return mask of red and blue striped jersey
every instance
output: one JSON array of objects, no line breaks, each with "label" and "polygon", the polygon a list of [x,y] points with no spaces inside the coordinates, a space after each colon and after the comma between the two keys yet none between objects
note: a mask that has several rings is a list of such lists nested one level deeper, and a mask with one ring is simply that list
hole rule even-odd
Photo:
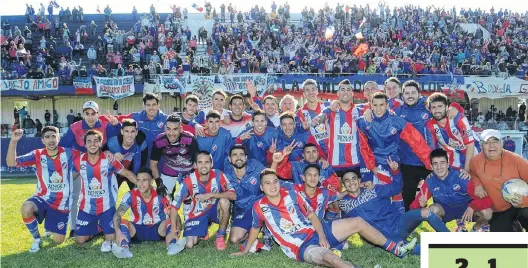
[{"label": "red and blue striped jersey", "polygon": [[224,121],[221,121],[222,125],[221,126],[230,132],[232,137],[235,138],[239,136],[242,132],[252,125],[252,115],[245,112],[243,112],[242,117],[240,120],[235,120],[230,112],[228,116],[230,120],[230,124],[225,124]]},{"label": "red and blue striped jersey", "polygon": [[139,190],[140,189],[135,188],[125,194],[121,202],[121,206],[125,206],[131,208],[130,218],[130,222],[139,225],[153,225],[158,223],[167,219],[168,210],[170,209],[170,203],[169,199],[165,196],[163,197],[158,195],[155,189],[151,187],[151,198],[149,202],[146,202],[143,198]]},{"label": "red and blue striped jersey", "polygon": [[327,141],[328,157],[328,161],[334,169],[355,168],[360,166],[361,156],[359,149],[359,137],[357,125],[357,121],[360,115],[360,111],[356,106],[352,106],[347,112],[340,109],[334,112],[329,108],[324,109],[323,111],[329,123],[329,138]]},{"label": "red and blue striped jersey", "polygon": [[283,252],[289,257],[299,260],[299,249],[303,243],[312,237],[316,231],[308,217],[313,211],[310,205],[301,194],[295,191],[291,191],[281,188],[280,193],[281,199],[278,205],[271,204],[265,196],[253,205],[253,217],[252,228],[261,228],[264,223],[272,234],[275,240],[280,246]]},{"label": "red and blue striped jersey", "polygon": [[196,194],[217,193],[231,191],[236,192],[225,176],[224,173],[216,169],[212,169],[209,174],[209,180],[205,183],[201,182],[199,179],[200,174],[196,171],[192,173],[184,179],[179,190],[175,195],[172,205],[178,211],[184,200],[190,198],[190,205],[184,204],[184,216],[186,221],[194,219],[199,217],[211,209],[216,201],[216,199],[211,199],[201,202],[194,198]]},{"label": "red and blue striped jersey", "polygon": [[75,167],[82,179],[81,190],[79,201],[79,209],[91,215],[98,215],[116,206],[117,198],[118,187],[115,173],[118,173],[125,168],[119,161],[115,160],[111,162],[106,158],[105,154],[101,152],[97,163],[91,164],[88,160],[88,154],[84,153],[74,160]]},{"label": "red and blue striped jersey", "polygon": [[71,194],[73,189],[72,182],[73,181],[72,174],[73,167],[72,163],[74,156],[79,154],[68,148],[58,147],[58,154],[54,159],[49,157],[46,148],[34,150],[24,155],[16,157],[17,166],[32,166],[36,167],[37,187],[34,195],[43,199],[54,209],[64,211],[69,211],[72,204]]},{"label": "red and blue striped jersey", "polygon": [[329,102],[320,103],[318,103],[317,108],[314,110],[309,109],[306,103],[302,108],[297,110],[297,117],[306,121],[310,124],[310,131],[325,153],[327,153],[326,143],[329,137],[329,126],[328,121],[322,123],[315,127],[311,126],[311,119],[317,116],[326,108],[331,106]]},{"label": "red and blue striped jersey", "polygon": [[295,191],[301,194],[305,199],[311,207],[313,211],[321,221],[324,219],[325,213],[328,208],[329,204],[338,201],[337,193],[333,191],[323,187],[318,187],[313,197],[308,196],[308,195],[305,191],[305,184],[294,184],[289,182],[281,181],[281,186],[290,191]]},{"label": "red and blue striped jersey", "polygon": [[426,135],[426,137],[432,137],[434,147],[440,147],[448,152],[450,166],[456,169],[464,168],[466,156],[466,149],[468,144],[475,143],[474,155],[478,154],[480,147],[478,143],[479,139],[476,133],[472,129],[472,128],[464,114],[459,113],[452,119],[448,118],[445,127],[441,127],[438,123],[438,121],[433,118],[426,123],[426,131],[428,131],[430,135]]}]

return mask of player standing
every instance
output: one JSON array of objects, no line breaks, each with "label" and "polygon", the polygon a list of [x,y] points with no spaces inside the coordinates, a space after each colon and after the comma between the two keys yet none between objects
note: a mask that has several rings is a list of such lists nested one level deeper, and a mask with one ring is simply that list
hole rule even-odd
[{"label": "player standing", "polygon": [[205,126],[204,136],[195,137],[199,148],[201,150],[209,151],[213,158],[213,168],[223,170],[224,165],[227,160],[227,156],[230,149],[234,144],[234,139],[229,131],[220,126],[221,115],[217,111],[213,110],[207,114],[206,119],[206,128]]},{"label": "player standing", "polygon": [[266,116],[261,110],[258,110],[253,112],[252,118],[253,126],[244,131],[240,136],[235,139],[235,143],[244,145],[247,152],[248,159],[254,159],[258,161],[263,165],[266,165],[266,156],[267,152],[272,145],[274,140],[278,139],[279,131],[272,126],[267,125]]}]

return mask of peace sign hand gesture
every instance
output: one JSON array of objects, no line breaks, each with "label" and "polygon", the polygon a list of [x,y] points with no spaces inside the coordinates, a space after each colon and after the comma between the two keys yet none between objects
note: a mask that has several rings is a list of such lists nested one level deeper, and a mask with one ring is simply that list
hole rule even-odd
[{"label": "peace sign hand gesture", "polygon": [[115,118],[115,116],[111,114],[109,110],[107,110],[107,114],[104,114],[104,116],[112,126],[116,126],[119,122],[117,118],[116,116]]}]

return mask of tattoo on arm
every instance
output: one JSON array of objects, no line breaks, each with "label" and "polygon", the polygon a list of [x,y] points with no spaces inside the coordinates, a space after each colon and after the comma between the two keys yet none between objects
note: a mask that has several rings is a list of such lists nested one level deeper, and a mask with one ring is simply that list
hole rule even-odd
[{"label": "tattoo on arm", "polygon": [[120,205],[115,213],[113,218],[114,226],[114,227],[118,227],[120,223],[122,217],[126,212],[129,208],[129,206],[125,204],[120,204]]}]

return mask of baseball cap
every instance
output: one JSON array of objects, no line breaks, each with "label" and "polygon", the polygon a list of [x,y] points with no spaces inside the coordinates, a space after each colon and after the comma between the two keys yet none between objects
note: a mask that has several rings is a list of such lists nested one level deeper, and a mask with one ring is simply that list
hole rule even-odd
[{"label": "baseball cap", "polygon": [[486,129],[480,134],[481,138],[481,140],[485,142],[491,138],[493,138],[493,137],[499,140],[503,139],[501,134],[498,130],[492,129]]},{"label": "baseball cap", "polygon": [[93,101],[88,101],[84,103],[83,107],[83,111],[87,109],[92,109],[96,112],[99,112],[99,107],[97,103]]}]

